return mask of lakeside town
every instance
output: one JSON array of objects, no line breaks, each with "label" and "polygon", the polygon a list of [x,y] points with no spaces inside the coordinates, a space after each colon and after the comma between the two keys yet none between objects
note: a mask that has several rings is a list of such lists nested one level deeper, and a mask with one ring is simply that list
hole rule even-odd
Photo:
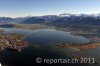
[{"label": "lakeside town", "polygon": [[24,41],[23,40],[25,36],[19,33],[15,33],[7,34],[3,34],[4,30],[1,29],[0,32],[0,51],[3,50],[9,49],[18,51],[22,52],[21,51],[23,48],[28,46],[28,43]]}]

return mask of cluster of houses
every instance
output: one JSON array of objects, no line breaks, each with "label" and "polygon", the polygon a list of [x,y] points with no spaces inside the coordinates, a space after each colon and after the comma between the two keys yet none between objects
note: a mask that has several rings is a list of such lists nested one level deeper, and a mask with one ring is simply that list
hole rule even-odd
[{"label": "cluster of houses", "polygon": [[11,33],[13,34],[0,34],[0,50],[4,50],[8,48],[14,49],[18,50],[17,49],[19,50],[23,48],[24,47],[28,46],[28,43],[24,41],[23,42],[24,35],[15,33]]}]

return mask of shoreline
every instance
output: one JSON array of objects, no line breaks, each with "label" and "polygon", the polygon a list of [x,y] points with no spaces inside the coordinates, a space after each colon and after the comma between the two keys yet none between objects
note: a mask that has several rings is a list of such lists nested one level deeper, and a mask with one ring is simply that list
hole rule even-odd
[{"label": "shoreline", "polygon": [[90,43],[86,44],[81,44],[83,45],[77,44],[72,45],[74,44],[57,44],[53,47],[64,48],[75,48],[81,51],[89,50],[90,49],[94,49],[98,47],[100,47],[100,43]]},{"label": "shoreline", "polygon": [[26,37],[25,36],[19,33],[15,33],[7,34],[0,33],[0,51],[8,49],[19,51],[21,52],[22,49],[29,46],[28,42],[22,40]]},{"label": "shoreline", "polygon": [[[47,28],[56,29],[56,30],[60,30],[60,31],[66,31],[66,32],[70,32],[72,35],[81,36],[84,37],[88,39],[91,41],[88,44],[83,44],[83,45],[76,44],[76,46],[75,45],[67,45],[67,47],[74,47],[82,50],[88,49],[88,48],[86,48],[86,47],[89,47],[89,49],[96,48],[97,46],[99,46],[99,40],[98,40],[100,37],[97,37],[97,36],[96,37],[94,33],[86,33],[87,32],[83,33],[84,31],[83,32],[80,31],[79,33],[78,31],[72,31],[66,28],[58,28],[53,26],[53,27],[52,26],[48,26],[48,27],[46,25],[40,25],[40,24],[15,24],[15,27],[12,28],[20,28],[20,29],[31,29],[31,30],[36,30],[36,29],[45,28],[46,26]],[[25,27],[25,26],[28,26],[28,27]],[[63,45],[62,47],[64,47]],[[21,26],[19,27],[19,26]],[[44,27],[45,26],[45,27]],[[52,27],[52,28],[51,27]],[[66,46],[66,45],[65,45]],[[84,48],[85,47],[85,48]]]}]

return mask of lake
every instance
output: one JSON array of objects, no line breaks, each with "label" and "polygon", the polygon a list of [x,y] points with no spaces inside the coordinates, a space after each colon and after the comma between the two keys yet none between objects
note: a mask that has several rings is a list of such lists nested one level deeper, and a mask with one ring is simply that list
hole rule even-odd
[{"label": "lake", "polygon": [[[55,48],[47,48],[49,47],[42,48],[44,47],[36,48],[32,47],[28,47],[24,49],[23,49],[21,53],[20,51],[20,53],[7,50],[5,51],[0,51],[0,62],[6,66],[16,66],[14,65],[19,66],[28,65],[30,64],[30,66],[31,66],[32,63],[33,66],[36,63],[35,60],[37,57],[46,58],[67,58],[74,57],[72,56],[79,53],[79,51],[72,48],[61,48],[63,49]],[[5,30],[5,32],[3,32],[7,34],[12,33],[21,33],[25,35],[26,36],[25,41],[29,42],[31,44],[35,44],[39,45],[43,46],[42,45],[46,46],[51,45],[62,43],[70,43],[68,44],[72,43],[79,44],[84,44],[89,42],[89,40],[83,37],[79,36],[75,36],[70,33],[71,32],[60,31],[53,29],[45,29],[29,30],[22,29],[8,28],[0,28]]]},{"label": "lake", "polygon": [[58,44],[61,43],[68,43],[71,44],[69,43],[80,44],[84,44],[89,43],[89,40],[83,37],[79,36],[72,35],[70,32],[60,31],[53,29],[43,29],[31,30],[19,29],[5,28],[3,29],[5,29],[5,33],[21,33],[26,35],[26,37],[25,41],[27,41],[31,44],[47,45],[57,44],[58,42]]}]

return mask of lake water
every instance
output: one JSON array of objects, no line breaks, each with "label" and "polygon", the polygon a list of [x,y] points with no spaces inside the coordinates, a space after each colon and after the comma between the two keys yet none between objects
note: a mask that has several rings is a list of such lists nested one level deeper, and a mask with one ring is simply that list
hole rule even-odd
[{"label": "lake water", "polygon": [[84,44],[89,42],[89,40],[85,38],[84,37],[71,35],[71,33],[70,32],[60,31],[53,29],[42,29],[32,30],[18,29],[5,28],[5,33],[21,33],[26,35],[27,36],[25,40],[26,41],[27,41],[32,44],[47,45],[57,44],[58,42],[58,44],[61,43],[69,43],[80,44]]},{"label": "lake water", "polygon": [[[33,64],[29,66],[32,66],[33,66],[37,57],[46,58],[71,58],[69,57],[76,53],[77,55],[79,52],[80,51],[70,48],[61,48],[63,49],[55,48],[47,48],[49,47],[41,48],[43,47],[39,48],[30,47],[23,49],[21,53],[10,51],[9,50],[3,51],[0,52],[0,62],[3,64],[5,64],[5,66],[21,66],[26,65]],[[25,40],[32,44],[46,45],[50,45],[62,43],[72,43],[81,44],[88,43],[89,41],[88,39],[84,38],[85,37],[71,35],[70,32],[60,31],[53,29],[42,29],[32,30],[18,29],[6,28],[2,28],[0,29],[5,29],[5,33],[21,33],[25,35],[26,37],[26,39]]]}]

